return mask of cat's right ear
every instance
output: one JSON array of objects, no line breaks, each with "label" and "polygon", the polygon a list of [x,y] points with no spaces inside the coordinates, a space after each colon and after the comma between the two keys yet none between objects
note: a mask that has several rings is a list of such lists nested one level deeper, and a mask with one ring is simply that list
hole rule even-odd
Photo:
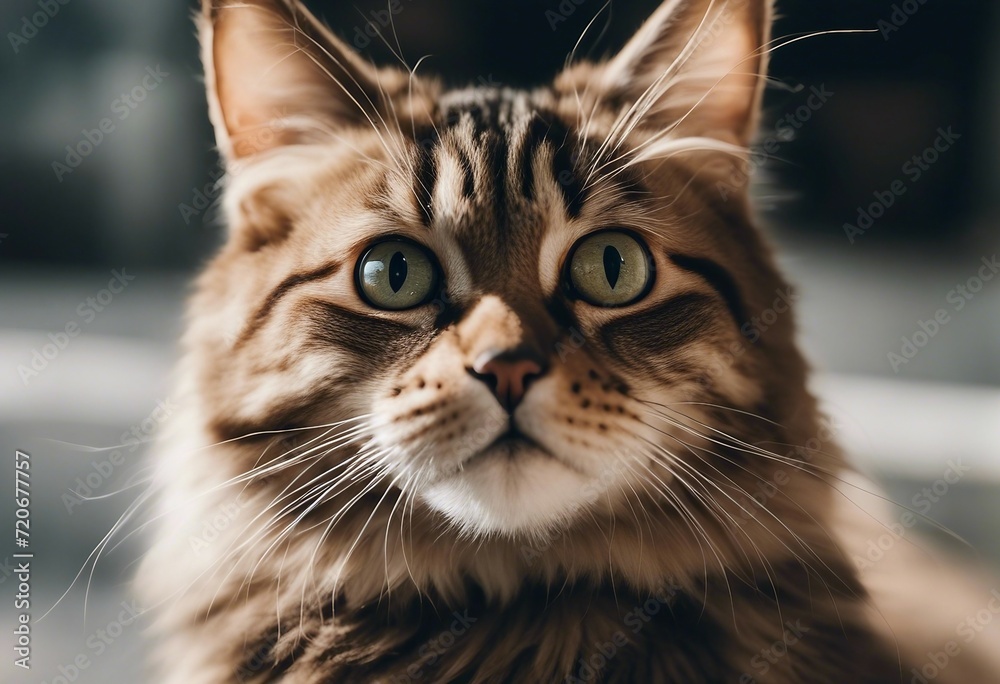
[{"label": "cat's right ear", "polygon": [[377,120],[380,93],[379,72],[317,20],[298,0],[204,0],[198,21],[210,113],[220,150],[229,161],[241,160],[283,145],[305,142],[316,133]]},{"label": "cat's right ear", "polygon": [[623,112],[615,131],[645,130],[648,136],[669,132],[673,138],[702,137],[746,147],[754,134],[766,77],[774,0],[663,0],[660,6],[616,56],[597,66],[571,67],[557,81],[557,90],[572,93],[582,92],[594,94],[617,114]]}]

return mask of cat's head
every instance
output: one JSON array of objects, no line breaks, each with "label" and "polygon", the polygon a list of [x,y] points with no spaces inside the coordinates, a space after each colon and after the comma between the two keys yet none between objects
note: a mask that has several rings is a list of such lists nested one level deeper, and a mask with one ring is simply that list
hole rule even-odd
[{"label": "cat's head", "polygon": [[[578,63],[532,92],[493,87],[449,89],[419,72],[371,66],[293,0],[208,1],[200,18],[211,113],[220,149],[233,169],[224,205],[230,233],[227,244],[202,279],[190,331],[206,425],[221,439],[292,427],[330,425],[316,445],[338,446],[329,472],[369,483],[375,493],[401,490],[431,515],[465,533],[511,535],[543,532],[641,501],[651,511],[702,505],[698,496],[734,497],[770,476],[775,465],[727,435],[802,438],[813,417],[786,303],[791,298],[750,220],[746,186],[738,181],[758,116],[772,13],[769,0],[667,0],[617,55],[601,64]],[[244,468],[260,465],[261,449],[250,448]]]}]

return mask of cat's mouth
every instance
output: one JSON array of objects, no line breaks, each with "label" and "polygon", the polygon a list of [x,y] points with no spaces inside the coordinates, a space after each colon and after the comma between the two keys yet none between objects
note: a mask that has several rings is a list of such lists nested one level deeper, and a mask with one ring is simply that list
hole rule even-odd
[{"label": "cat's mouth", "polygon": [[467,467],[477,462],[486,461],[494,459],[506,459],[510,461],[515,461],[522,458],[538,457],[556,462],[580,474],[584,474],[577,466],[560,458],[546,447],[513,425],[507,431],[499,435],[494,441],[467,460],[462,467]]},{"label": "cat's mouth", "polygon": [[523,433],[515,427],[511,427],[506,432],[501,434],[490,444],[475,455],[470,460],[496,455],[512,459],[528,450],[537,452],[549,458],[556,457],[542,445]]}]

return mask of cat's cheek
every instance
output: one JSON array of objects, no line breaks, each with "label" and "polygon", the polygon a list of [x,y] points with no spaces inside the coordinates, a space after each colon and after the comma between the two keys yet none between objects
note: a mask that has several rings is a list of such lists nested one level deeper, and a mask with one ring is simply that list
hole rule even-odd
[{"label": "cat's cheek", "polygon": [[507,415],[486,389],[462,372],[437,379],[431,374],[422,374],[415,384],[411,382],[373,402],[374,442],[390,466],[398,475],[406,478],[413,477],[420,482],[431,482],[453,474],[467,461],[488,447],[510,426]]}]

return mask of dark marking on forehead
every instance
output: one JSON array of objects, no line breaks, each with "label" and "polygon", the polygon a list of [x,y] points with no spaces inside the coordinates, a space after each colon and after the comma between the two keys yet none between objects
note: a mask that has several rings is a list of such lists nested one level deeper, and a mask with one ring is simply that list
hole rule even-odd
[{"label": "dark marking on forehead", "polygon": [[519,168],[522,178],[521,188],[523,197],[532,202],[535,196],[534,187],[535,183],[533,163],[540,147],[548,141],[554,148],[551,171],[563,197],[567,215],[573,218],[579,216],[585,197],[585,188],[581,180],[577,166],[579,149],[568,128],[553,114],[541,111],[534,113],[522,143]]},{"label": "dark marking on forehead", "polygon": [[475,176],[472,161],[467,151],[459,145],[454,145],[454,150],[459,162],[463,176],[463,182],[462,193],[465,198],[470,200],[474,198],[476,190],[475,185]]},{"label": "dark marking on forehead", "polygon": [[[458,183],[447,191],[468,200],[471,210],[450,219],[458,222],[450,228],[469,262],[477,265],[475,277],[480,286],[504,287],[508,265],[513,258],[528,263],[532,262],[544,229],[542,213],[537,206],[541,187],[549,188],[548,195],[562,201],[566,217],[575,218],[580,214],[588,193],[580,171],[587,165],[581,162],[585,144],[562,119],[540,102],[544,99],[525,91],[482,88],[450,93],[443,98],[435,117],[437,135],[423,137],[414,185],[423,220],[430,226],[435,222],[434,194],[445,189],[437,185],[442,153],[454,159],[459,171]],[[552,182],[559,190],[553,194]]]},{"label": "dark marking on forehead", "polygon": [[466,116],[471,119],[475,135],[479,135],[486,130],[503,128],[510,125],[515,102],[523,94],[516,91],[493,89],[475,89],[463,94],[463,98],[454,100],[443,110],[441,119],[445,128],[452,128],[460,123]]},{"label": "dark marking on forehead", "polygon": [[579,216],[585,199],[586,188],[579,176],[572,150],[569,146],[569,132],[565,130],[562,142],[557,144],[557,148],[553,160],[553,167],[552,171],[563,197],[568,216],[575,218]]},{"label": "dark marking on forehead", "polygon": [[509,144],[506,132],[501,130],[489,131],[484,134],[483,141],[488,160],[487,167],[494,185],[493,199],[494,219],[498,228],[506,228],[508,220],[508,182],[509,162],[508,158]]},{"label": "dark marking on forehead", "polygon": [[543,144],[551,128],[551,123],[538,116],[533,116],[521,149],[519,170],[522,177],[521,191],[523,196],[530,201],[534,199],[534,174],[533,163],[538,147]]},{"label": "dark marking on forehead", "polygon": [[414,192],[423,223],[427,226],[431,225],[433,218],[433,211],[432,200],[436,183],[436,152],[440,142],[437,131],[432,129],[423,129],[417,133],[416,140],[417,147],[414,182]]}]

